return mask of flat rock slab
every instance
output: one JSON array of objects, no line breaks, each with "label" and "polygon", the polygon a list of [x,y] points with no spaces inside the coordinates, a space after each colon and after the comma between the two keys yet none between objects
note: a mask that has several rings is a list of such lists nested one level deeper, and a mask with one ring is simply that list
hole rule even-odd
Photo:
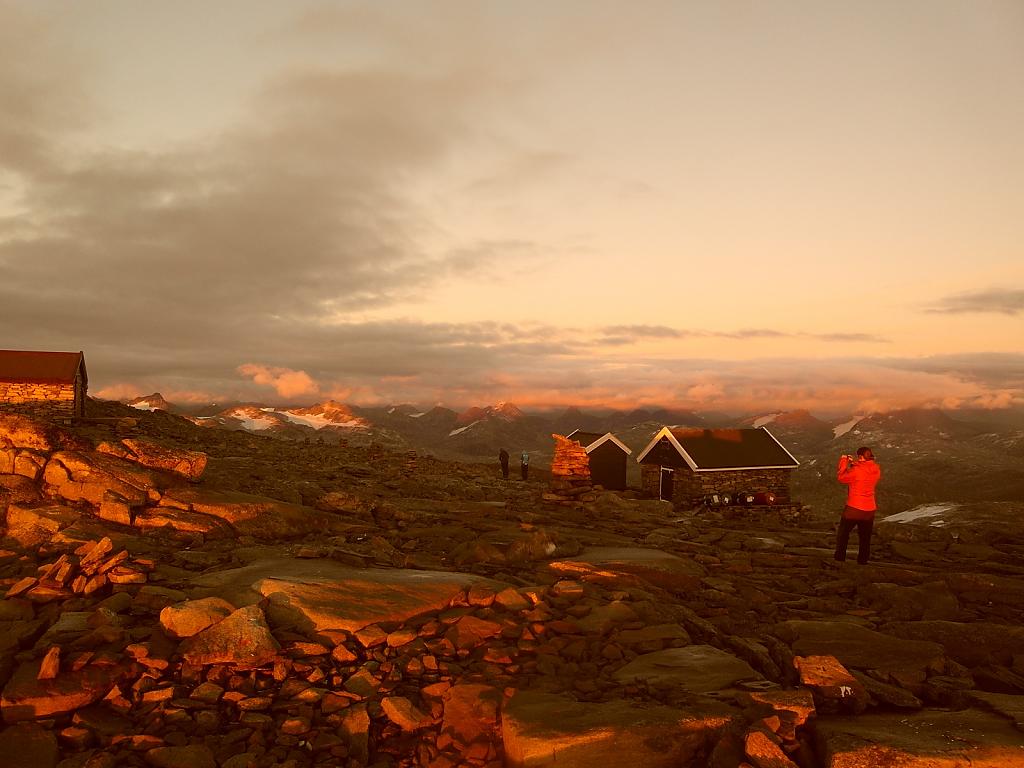
[{"label": "flat rock slab", "polygon": [[198,480],[207,466],[208,456],[204,453],[168,447],[147,439],[123,439],[120,444],[103,443],[98,448],[99,452],[109,453],[150,468],[173,472],[193,481]]},{"label": "flat rock slab", "polygon": [[980,704],[1013,720],[1018,728],[1024,732],[1024,696],[976,691],[971,691],[969,696]]},{"label": "flat rock slab", "polygon": [[982,622],[967,623],[937,620],[893,623],[885,627],[886,631],[897,637],[913,640],[928,640],[941,644],[948,656],[961,664],[972,667],[993,663],[1009,665],[1014,655],[1024,652],[1024,627]]},{"label": "flat rock slab", "polygon": [[510,768],[585,768],[620,765],[635,768],[670,768],[692,764],[697,756],[706,753],[732,721],[733,716],[727,705],[711,701],[704,707],[685,710],[659,705],[646,706],[626,700],[603,703],[582,703],[561,695],[520,691],[507,700],[502,713],[502,733],[506,765]]},{"label": "flat rock slab", "polygon": [[234,529],[222,519],[201,513],[169,507],[146,508],[136,515],[132,525],[143,531],[161,531],[169,529],[176,532],[186,534],[201,534],[207,538],[234,538],[236,534]]},{"label": "flat rock slab", "polygon": [[161,506],[174,507],[220,519],[229,524],[237,533],[265,540],[275,540],[299,537],[314,533],[328,534],[344,520],[340,517],[308,507],[265,497],[237,492],[225,492],[194,488],[176,488],[167,492],[161,502]]},{"label": "flat rock slab", "polygon": [[267,599],[267,615],[274,624],[292,624],[301,631],[344,630],[354,632],[379,622],[402,622],[422,613],[444,609],[474,585],[488,586],[496,592],[509,586],[470,574],[446,572],[390,569],[361,569],[348,567],[331,560],[278,558],[258,561],[246,567],[202,575],[193,580],[196,594],[220,596],[236,605],[252,604]]},{"label": "flat rock slab", "polygon": [[121,458],[96,451],[59,451],[52,455],[44,471],[44,481],[61,497],[69,501],[87,501],[98,507],[108,491],[116,493],[133,504],[145,503],[152,491],[165,488],[171,483],[169,477]]},{"label": "flat rock slab", "polygon": [[694,693],[709,693],[728,688],[742,680],[761,680],[761,676],[746,662],[724,651],[708,645],[692,645],[679,648],[674,648],[638,656],[615,673],[615,680],[626,683],[640,680],[657,687],[679,687]]},{"label": "flat rock slab", "polygon": [[931,711],[895,716],[891,714],[861,715],[852,718],[832,717],[818,717],[817,732],[825,768],[874,768],[880,766],[898,766],[902,768],[1024,768],[1024,742],[1019,731],[1001,716],[975,710],[952,711]]},{"label": "flat rock slab", "polygon": [[60,429],[47,423],[36,421],[28,417],[16,414],[0,414],[0,447],[16,447],[33,449],[43,451],[51,451],[67,439],[67,433]]},{"label": "flat rock slab", "polygon": [[55,534],[79,521],[81,515],[81,511],[68,506],[46,502],[37,503],[12,503],[7,507],[6,518],[6,535],[26,548],[34,548],[51,541]]},{"label": "flat rock slab", "polygon": [[944,649],[940,644],[933,642],[903,639],[869,629],[849,622],[792,620],[776,624],[774,630],[776,635],[790,644],[795,655],[804,656],[833,656],[848,668],[894,671],[907,671],[922,673],[941,664],[944,658]]},{"label": "flat rock slab", "polygon": [[700,588],[700,581],[707,573],[697,562],[655,549],[623,547],[593,547],[585,550],[575,558],[552,561],[548,567],[560,576],[610,584],[638,579],[666,589],[684,591],[694,591]]},{"label": "flat rock slab", "polygon": [[4,688],[0,705],[4,721],[10,723],[27,720],[48,718],[70,712],[100,700],[110,691],[115,683],[114,670],[106,667],[87,666],[75,672],[63,672],[56,679],[38,680],[40,661],[21,664]]}]

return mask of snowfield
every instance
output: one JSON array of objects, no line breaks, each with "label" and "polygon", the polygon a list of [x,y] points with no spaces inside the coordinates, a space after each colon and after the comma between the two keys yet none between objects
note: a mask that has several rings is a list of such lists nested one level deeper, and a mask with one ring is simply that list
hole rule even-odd
[{"label": "snowfield", "polygon": [[[906,511],[884,518],[885,522],[907,523],[922,519],[933,518],[958,509],[959,505],[952,503],[934,504],[922,505]],[[940,526],[945,525],[945,521],[939,518],[931,523],[932,526]]]}]

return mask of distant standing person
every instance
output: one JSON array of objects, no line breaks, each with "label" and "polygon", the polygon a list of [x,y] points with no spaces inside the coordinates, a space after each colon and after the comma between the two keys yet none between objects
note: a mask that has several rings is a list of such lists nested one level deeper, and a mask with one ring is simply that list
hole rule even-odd
[{"label": "distant standing person", "polygon": [[874,460],[873,451],[868,447],[862,447],[857,450],[856,458],[844,455],[839,458],[837,474],[838,481],[848,486],[848,497],[839,525],[835,554],[835,560],[845,562],[849,536],[855,526],[858,532],[859,548],[857,560],[858,564],[867,564],[870,556],[870,542],[876,510],[875,488],[881,476],[881,469]]},{"label": "distant standing person", "polygon": [[523,451],[521,455],[521,468],[522,480],[526,481],[528,477],[529,465],[529,454],[527,451]]},{"label": "distant standing person", "polygon": [[503,477],[507,481],[509,477],[509,470],[510,454],[502,447],[499,452],[499,460]]}]

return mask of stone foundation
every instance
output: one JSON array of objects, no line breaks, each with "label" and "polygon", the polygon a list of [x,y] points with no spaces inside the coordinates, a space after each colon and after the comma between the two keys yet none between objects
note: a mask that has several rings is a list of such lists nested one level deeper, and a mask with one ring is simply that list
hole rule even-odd
[{"label": "stone foundation", "polygon": [[[789,483],[791,469],[761,469],[709,472],[693,472],[688,467],[674,468],[673,487],[673,504],[678,507],[688,507],[700,504],[705,497],[713,493],[735,495],[742,492],[769,492],[774,494],[778,506],[791,503]],[[641,468],[641,485],[645,495],[657,498],[659,494],[661,466],[654,464],[643,464]]]}]

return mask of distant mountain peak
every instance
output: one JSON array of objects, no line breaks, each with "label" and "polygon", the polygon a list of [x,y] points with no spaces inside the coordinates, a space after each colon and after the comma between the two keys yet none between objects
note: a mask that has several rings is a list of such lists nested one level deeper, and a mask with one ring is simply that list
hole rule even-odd
[{"label": "distant mountain peak", "polygon": [[126,404],[131,407],[141,410],[145,410],[149,411],[156,410],[172,411],[174,406],[165,399],[158,391],[153,394],[128,400]]}]

